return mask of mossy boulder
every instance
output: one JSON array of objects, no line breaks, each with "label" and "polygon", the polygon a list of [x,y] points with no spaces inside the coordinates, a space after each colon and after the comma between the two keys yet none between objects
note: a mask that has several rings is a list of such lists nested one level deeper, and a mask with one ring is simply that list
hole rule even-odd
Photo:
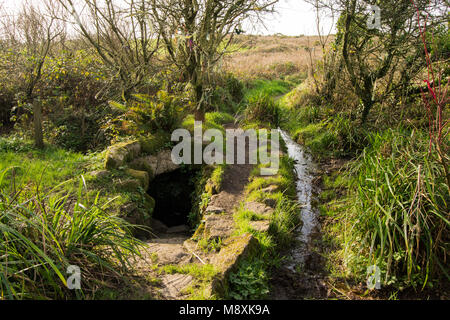
[{"label": "mossy boulder", "polygon": [[141,183],[138,179],[134,178],[129,178],[131,179],[127,179],[121,180],[116,182],[116,186],[119,190],[123,192],[127,192],[131,193],[135,192],[141,187]]},{"label": "mossy boulder", "polygon": [[157,156],[157,168],[155,174],[156,175],[158,175],[174,171],[180,168],[180,166],[174,163],[172,159],[172,154],[171,150],[162,150]]},{"label": "mossy boulder", "polygon": [[238,236],[230,238],[225,242],[223,246],[218,255],[213,258],[212,263],[222,272],[229,272],[233,270],[237,266],[239,261],[244,258],[248,256],[248,254],[257,248],[258,241],[253,235],[249,233],[245,233],[245,234]]},{"label": "mossy boulder", "polygon": [[225,296],[228,289],[228,278],[231,273],[237,270],[239,263],[253,252],[258,249],[258,241],[251,233],[245,233],[243,235],[231,238],[226,241],[220,251],[219,254],[212,258],[211,263],[216,267],[219,272],[212,282],[212,293],[216,293],[220,296]]},{"label": "mossy boulder", "polygon": [[147,194],[144,194],[144,203],[145,209],[150,215],[154,213],[153,212],[155,207],[156,202],[155,202],[154,198]]},{"label": "mossy boulder", "polygon": [[158,164],[157,157],[151,156],[147,157],[144,157],[136,159],[129,164],[129,168],[140,171],[146,171],[149,176],[149,180],[153,179],[156,173],[157,166]]},{"label": "mossy boulder", "polygon": [[126,172],[126,173],[139,181],[140,185],[144,190],[148,190],[149,186],[150,178],[148,172],[131,169],[127,169]]},{"label": "mossy boulder", "polygon": [[124,142],[116,144],[108,148],[106,155],[105,166],[106,169],[116,169],[122,166],[128,162],[138,157],[141,152],[141,144],[137,141],[132,141],[128,142]]}]

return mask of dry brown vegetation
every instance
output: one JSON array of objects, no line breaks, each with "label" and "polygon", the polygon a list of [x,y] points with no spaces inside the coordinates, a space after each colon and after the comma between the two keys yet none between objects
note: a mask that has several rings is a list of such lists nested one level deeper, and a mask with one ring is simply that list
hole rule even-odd
[{"label": "dry brown vegetation", "polygon": [[302,74],[306,76],[311,68],[311,61],[314,62],[322,58],[322,50],[318,36],[297,36],[293,37],[283,36],[264,36],[242,35],[235,38],[234,43],[230,51],[232,51],[226,58],[224,64],[225,69],[241,78],[252,79],[278,79],[287,76]]}]

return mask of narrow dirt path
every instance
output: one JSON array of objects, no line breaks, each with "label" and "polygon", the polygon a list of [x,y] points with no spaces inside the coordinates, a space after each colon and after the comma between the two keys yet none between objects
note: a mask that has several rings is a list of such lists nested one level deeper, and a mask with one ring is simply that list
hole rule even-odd
[{"label": "narrow dirt path", "polygon": [[[224,175],[222,187],[222,191],[211,199],[210,205],[222,208],[228,214],[232,214],[235,208],[243,199],[243,192],[249,178],[253,165],[243,164],[245,165],[238,165],[236,164],[228,166]],[[238,129],[236,125],[231,124],[225,125],[225,129]],[[237,157],[237,145],[235,142],[235,160]],[[246,163],[249,161],[248,152],[246,152]]]}]

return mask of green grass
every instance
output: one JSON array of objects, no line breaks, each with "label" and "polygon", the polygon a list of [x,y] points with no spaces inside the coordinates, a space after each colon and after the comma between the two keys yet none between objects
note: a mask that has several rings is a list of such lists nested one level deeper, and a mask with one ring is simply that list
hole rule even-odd
[{"label": "green grass", "polygon": [[160,268],[160,272],[163,272],[167,274],[186,274],[191,275],[197,279],[207,281],[212,279],[217,273],[217,271],[213,265],[208,264],[204,265],[196,264],[186,264],[184,265],[167,265]]},{"label": "green grass", "polygon": [[[206,113],[205,118],[205,123],[203,123],[203,130],[215,129],[224,132],[223,124],[230,123],[234,123],[234,118],[230,115],[226,113],[215,112],[211,113]],[[195,119],[193,115],[189,115],[182,121],[182,127],[188,130],[192,133],[194,132],[194,125]]]},{"label": "green grass", "polygon": [[252,97],[260,95],[267,95],[272,97],[276,97],[288,93],[292,87],[292,84],[289,82],[281,80],[256,80],[250,83],[249,88],[245,94],[246,101]]},{"label": "green grass", "polygon": [[289,132],[294,141],[304,146],[318,159],[326,159],[332,157],[354,157],[361,153],[363,149],[367,146],[370,133],[368,128],[357,125],[346,115],[332,115],[329,109],[315,106],[307,106],[292,108],[285,104],[281,103],[282,116],[281,127]]},{"label": "green grass", "polygon": [[443,170],[428,154],[427,136],[419,132],[408,132],[401,129],[394,130],[390,129],[380,134],[375,134],[371,139],[371,147],[367,148],[355,163],[352,169],[355,175],[354,210],[348,209],[345,220],[351,222],[352,232],[347,235],[347,247],[353,243],[359,243],[354,249],[367,259],[370,264],[377,265],[383,270],[385,284],[405,283],[414,286],[424,286],[443,275],[449,279],[445,261],[449,246],[445,234],[449,234],[450,221],[448,216],[450,199],[448,187],[445,183]]},{"label": "green grass", "polygon": [[328,221],[324,230],[324,235],[337,250],[328,254],[330,272],[335,279],[344,277],[364,282],[367,278],[366,271],[369,266],[376,265],[381,269],[382,285],[397,291],[412,287],[417,290],[435,288],[443,281],[449,281],[449,273],[445,266],[449,248],[448,238],[444,234],[449,234],[450,224],[448,216],[450,196],[445,180],[442,167],[436,163],[428,153],[428,137],[426,133],[398,128],[372,134],[369,139],[370,144],[359,157],[338,172],[324,176],[321,198],[321,213]]},{"label": "green grass", "polygon": [[[131,269],[131,257],[139,254],[139,241],[132,237],[130,231],[132,226],[120,218],[110,215],[107,211],[109,204],[100,202],[97,197],[91,206],[84,199],[84,186],[81,180],[76,194],[54,195],[54,189],[47,192],[37,191],[38,185],[29,184],[27,185],[11,184],[0,189],[0,298],[5,299],[68,299],[72,298],[85,299],[94,296],[100,282],[123,279],[120,275]],[[67,269],[71,264],[80,267],[82,275],[82,290],[68,290],[66,286]],[[5,178],[10,169],[0,171],[0,184],[5,186]]]},{"label": "green grass", "polygon": [[281,111],[279,106],[269,94],[265,93],[261,93],[257,95],[253,95],[249,97],[247,106],[244,112],[245,118],[247,123],[256,123],[261,124],[262,127],[273,127],[277,128],[280,122],[281,115]]},{"label": "green grass", "polygon": [[345,278],[355,283],[367,280],[367,268],[375,264],[382,270],[382,285],[398,291],[404,288],[432,288],[449,279],[449,273],[446,265],[449,249],[449,212],[450,193],[446,183],[444,170],[436,160],[434,150],[429,154],[429,138],[427,133],[417,129],[404,129],[400,126],[391,129],[387,125],[361,126],[348,112],[336,110],[331,106],[315,104],[308,89],[302,86],[281,100],[283,116],[282,127],[290,132],[294,140],[303,145],[321,162],[329,163],[331,159],[341,158],[352,159],[350,165],[331,172],[322,172],[323,191],[320,197],[320,211],[325,220],[322,239],[333,249],[326,252],[331,279],[335,280]]},{"label": "green grass", "polygon": [[234,123],[235,119],[233,116],[227,113],[223,112],[210,112],[212,113],[207,113],[205,117],[207,122],[213,122],[217,124],[222,125],[232,123]]},{"label": "green grass", "polygon": [[33,181],[40,181],[40,188],[51,188],[66,180],[81,175],[85,170],[87,166],[95,162],[94,156],[85,156],[79,153],[68,151],[54,147],[48,146],[42,150],[34,149],[31,142],[20,140],[8,140],[0,138],[0,171],[4,171],[7,168],[15,167],[15,170],[6,171],[5,177],[1,183],[0,188],[4,188],[10,184],[13,174],[18,185],[23,185]]},{"label": "green grass", "polygon": [[305,146],[315,155],[321,157],[326,157],[337,153],[336,151],[338,147],[338,141],[336,136],[325,128],[323,123],[319,123],[317,124],[311,124],[305,127],[300,128],[295,131],[293,135],[293,139],[298,143]]}]

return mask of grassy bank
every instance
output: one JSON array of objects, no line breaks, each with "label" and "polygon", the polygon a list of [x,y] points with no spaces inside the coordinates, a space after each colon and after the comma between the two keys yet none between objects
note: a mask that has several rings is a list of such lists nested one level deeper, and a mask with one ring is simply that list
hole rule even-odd
[{"label": "grassy bank", "polygon": [[[338,112],[331,106],[316,104],[305,86],[301,86],[281,100],[284,119],[282,126],[290,132],[295,141],[307,147],[324,169],[322,173],[321,216],[324,226],[323,238],[333,250],[326,250],[331,284],[342,285],[349,291],[357,291],[361,295],[369,294],[395,298],[412,292],[426,294],[431,291],[448,290],[449,275],[446,266],[449,247],[449,192],[443,167],[437,162],[434,152],[429,152],[429,137],[426,129],[416,128],[403,123],[393,126],[388,124],[374,128],[369,125],[361,126],[349,115]],[[382,290],[378,292],[355,289],[359,283],[366,284],[370,265],[380,269]]]}]

